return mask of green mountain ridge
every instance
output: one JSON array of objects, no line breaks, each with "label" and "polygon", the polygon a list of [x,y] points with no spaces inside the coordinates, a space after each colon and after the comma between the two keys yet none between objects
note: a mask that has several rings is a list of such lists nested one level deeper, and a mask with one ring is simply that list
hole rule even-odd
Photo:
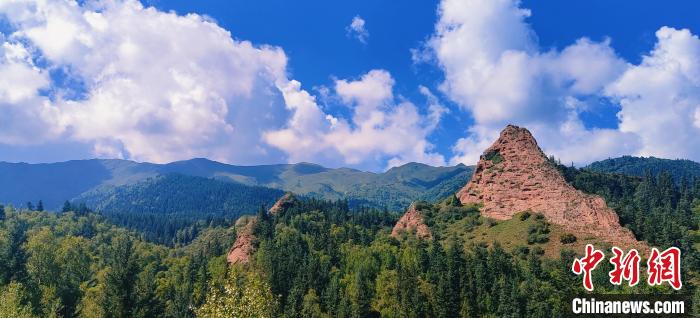
[{"label": "green mountain ridge", "polygon": [[658,176],[662,171],[670,173],[675,182],[680,182],[684,178],[689,181],[695,178],[700,178],[700,163],[684,159],[667,159],[652,157],[645,157],[623,156],[616,158],[608,159],[592,163],[584,168],[599,172],[605,172],[618,173],[626,175],[643,177],[647,172],[654,176]]},{"label": "green mountain ridge", "polygon": [[393,210],[402,210],[413,201],[419,199],[434,200],[450,194],[467,182],[473,172],[471,167],[460,165],[449,167],[434,167],[417,163],[409,163],[382,173],[366,172],[348,168],[329,168],[310,163],[245,166],[230,165],[200,158],[166,164],[140,163],[126,160],[108,159],[78,160],[51,164],[0,163],[0,202],[23,206],[26,202],[42,200],[46,207],[57,209],[67,200],[84,200],[89,197],[95,207],[100,207],[95,200],[101,192],[110,193],[121,187],[137,185],[151,178],[172,173],[238,183],[249,186],[258,186],[294,192],[301,195],[329,200],[348,199],[352,205],[363,205],[375,207],[386,207]]}]

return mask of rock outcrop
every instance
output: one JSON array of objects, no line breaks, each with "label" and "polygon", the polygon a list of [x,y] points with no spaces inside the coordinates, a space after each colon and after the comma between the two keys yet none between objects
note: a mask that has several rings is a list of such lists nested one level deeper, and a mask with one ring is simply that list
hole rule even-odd
[{"label": "rock outcrop", "polygon": [[253,233],[254,228],[257,221],[255,217],[240,217],[235,226],[237,230],[237,237],[227,256],[228,263],[233,264],[241,263],[242,264],[248,263],[255,250],[256,239]]},{"label": "rock outcrop", "polygon": [[528,210],[541,213],[552,223],[560,225],[570,232],[592,235],[617,244],[630,244],[637,243],[633,234],[627,229],[620,225],[618,216],[613,209],[609,208],[601,197],[583,193],[567,183],[559,171],[547,158],[528,129],[510,125],[502,131],[498,140],[482,154],[470,182],[458,192],[457,196],[463,204],[472,203],[482,204],[481,215],[496,219],[508,219],[517,213]]},{"label": "rock outcrop", "polygon": [[391,236],[396,237],[400,236],[402,232],[410,232],[415,233],[416,236],[423,239],[432,239],[432,233],[429,227],[425,224],[423,216],[417,208],[414,202],[408,209],[404,215],[399,219],[397,223],[392,230]]},{"label": "rock outcrop", "polygon": [[275,215],[281,212],[282,212],[291,206],[295,203],[297,199],[296,198],[291,192],[286,192],[281,198],[277,200],[273,206],[268,210],[269,214]]}]

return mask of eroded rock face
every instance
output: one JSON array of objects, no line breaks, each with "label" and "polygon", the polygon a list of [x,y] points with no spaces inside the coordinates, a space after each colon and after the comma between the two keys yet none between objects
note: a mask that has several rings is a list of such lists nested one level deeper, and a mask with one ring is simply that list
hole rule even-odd
[{"label": "eroded rock face", "polygon": [[541,213],[552,223],[561,225],[570,232],[594,235],[614,243],[637,243],[631,232],[620,225],[618,215],[598,196],[586,194],[570,186],[560,173],[548,160],[529,131],[520,127],[509,125],[502,131],[499,139],[483,153],[480,159],[470,182],[458,192],[457,196],[463,204],[472,203],[482,204],[481,212],[484,216],[496,219],[508,219],[517,213],[528,210]]},{"label": "eroded rock face", "polygon": [[397,223],[394,227],[392,231],[392,236],[397,237],[403,232],[413,232],[417,237],[425,239],[432,239],[432,233],[429,228],[425,223],[422,214],[416,208],[415,202],[408,209],[404,215],[399,219]]},{"label": "eroded rock face", "polygon": [[255,217],[242,217],[236,223],[236,227],[238,230],[236,240],[228,253],[227,258],[228,263],[234,264],[239,263],[243,264],[248,263],[255,250],[256,239],[252,232],[257,221]]},{"label": "eroded rock face", "polygon": [[283,211],[289,207],[289,206],[293,205],[296,200],[296,198],[292,193],[288,192],[287,193],[283,195],[280,199],[278,199],[272,207],[268,210],[269,214],[275,215]]}]

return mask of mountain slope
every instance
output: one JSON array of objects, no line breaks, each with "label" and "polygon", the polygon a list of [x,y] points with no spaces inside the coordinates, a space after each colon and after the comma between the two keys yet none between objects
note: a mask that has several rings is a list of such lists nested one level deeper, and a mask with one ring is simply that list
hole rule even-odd
[{"label": "mountain slope", "polygon": [[96,191],[88,192],[77,197],[77,201],[84,202],[98,211],[106,212],[170,214],[203,214],[236,218],[242,214],[254,214],[261,205],[271,206],[284,192],[280,190],[263,187],[250,186],[200,177],[177,174],[166,174],[150,178],[132,185],[119,186],[106,191]]},{"label": "mountain slope", "polygon": [[648,172],[655,176],[664,171],[670,173],[674,180],[678,183],[684,177],[691,181],[694,178],[700,177],[700,163],[688,160],[677,159],[675,160],[650,157],[642,157],[625,156],[617,158],[608,159],[592,163],[585,168],[595,171],[618,173],[635,176],[643,176]]},{"label": "mountain slope", "polygon": [[509,220],[517,213],[527,211],[542,213],[549,222],[562,226],[569,231],[579,234],[593,235],[611,242],[633,245],[637,243],[632,232],[620,225],[619,218],[615,211],[607,205],[602,197],[585,193],[574,188],[540,149],[535,139],[527,129],[509,125],[501,132],[499,139],[488,148],[480,158],[473,179],[456,195],[463,204],[482,204],[481,215],[500,220]]},{"label": "mountain slope", "polygon": [[131,185],[125,185],[86,192],[74,200],[86,203],[116,224],[138,231],[148,240],[164,244],[185,244],[195,238],[199,231],[213,225],[227,225],[242,215],[255,213],[262,205],[271,206],[284,192],[277,189],[253,186],[207,178],[170,173],[146,179]]},{"label": "mountain slope", "polygon": [[155,177],[172,173],[207,178],[253,186],[260,186],[284,190],[308,196],[326,199],[348,199],[352,205],[385,206],[393,210],[402,210],[412,201],[418,199],[434,200],[451,194],[471,176],[471,167],[461,165],[450,167],[433,167],[421,164],[411,163],[380,173],[367,172],[346,168],[332,169],[309,163],[250,166],[235,166],[204,159],[195,159],[164,164],[139,163],[125,160],[99,160],[95,159],[46,164],[6,163],[0,161],[0,202],[22,205],[29,201],[43,200],[45,207],[58,209],[64,201],[83,197],[89,193],[110,192],[116,187],[134,184]]}]

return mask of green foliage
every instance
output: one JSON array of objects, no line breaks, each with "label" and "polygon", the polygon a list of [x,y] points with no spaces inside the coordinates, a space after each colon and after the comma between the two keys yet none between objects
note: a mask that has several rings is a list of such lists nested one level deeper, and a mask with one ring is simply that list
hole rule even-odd
[{"label": "green foliage", "polygon": [[691,180],[700,176],[700,163],[687,160],[678,159],[674,160],[651,157],[646,158],[642,157],[623,156],[618,158],[604,160],[592,163],[586,168],[595,171],[600,172],[617,173],[626,175],[642,177],[649,173],[653,176],[659,176],[662,172],[670,174],[673,179],[676,183],[680,183],[683,179]]},{"label": "green foliage", "polygon": [[170,245],[184,245],[192,241],[201,231],[210,226],[229,225],[242,214],[253,214],[262,205],[270,206],[284,193],[279,190],[261,187],[255,187],[211,179],[172,174],[154,178],[129,186],[115,188],[110,191],[97,192],[90,196],[80,198],[117,224],[138,231],[144,235],[147,240],[158,243]]},{"label": "green foliage", "polygon": [[[223,255],[231,245],[232,237],[230,230],[219,228],[206,229],[196,240],[186,247],[171,249],[142,241],[135,234],[116,227],[94,213],[79,215],[70,211],[59,214],[44,212],[19,211],[9,208],[4,221],[0,223],[0,290],[3,294],[0,300],[0,317],[193,317],[192,309],[203,304],[211,284],[223,282],[222,278],[225,274],[225,261]],[[15,312],[15,316],[4,313]]]},{"label": "green foliage", "polygon": [[14,282],[3,288],[0,288],[0,317],[15,318],[32,318],[36,317],[32,312],[31,308],[27,303],[26,296],[26,292],[21,284]]},{"label": "green foliage", "polygon": [[276,300],[272,294],[268,285],[259,275],[253,271],[244,272],[238,268],[233,268],[222,290],[214,289],[207,297],[206,301],[197,311],[197,317],[204,318],[259,318],[274,317],[277,309]]},{"label": "green foliage", "polygon": [[565,233],[560,236],[560,242],[563,244],[571,244],[576,242],[577,241],[577,237],[574,235],[569,233]]},{"label": "green foliage", "polygon": [[519,217],[521,221],[525,221],[525,220],[529,219],[529,218],[531,215],[532,214],[528,211],[526,211],[521,214],[520,215]]},{"label": "green foliage", "polygon": [[550,232],[548,223],[545,219],[543,215],[538,213],[539,214],[535,214],[536,223],[529,226],[528,229],[527,244],[536,244],[545,243],[549,241],[549,232]]},{"label": "green foliage", "polygon": [[494,164],[498,164],[502,162],[504,160],[502,156],[498,150],[492,150],[484,154],[484,159],[488,161],[490,161]]}]

